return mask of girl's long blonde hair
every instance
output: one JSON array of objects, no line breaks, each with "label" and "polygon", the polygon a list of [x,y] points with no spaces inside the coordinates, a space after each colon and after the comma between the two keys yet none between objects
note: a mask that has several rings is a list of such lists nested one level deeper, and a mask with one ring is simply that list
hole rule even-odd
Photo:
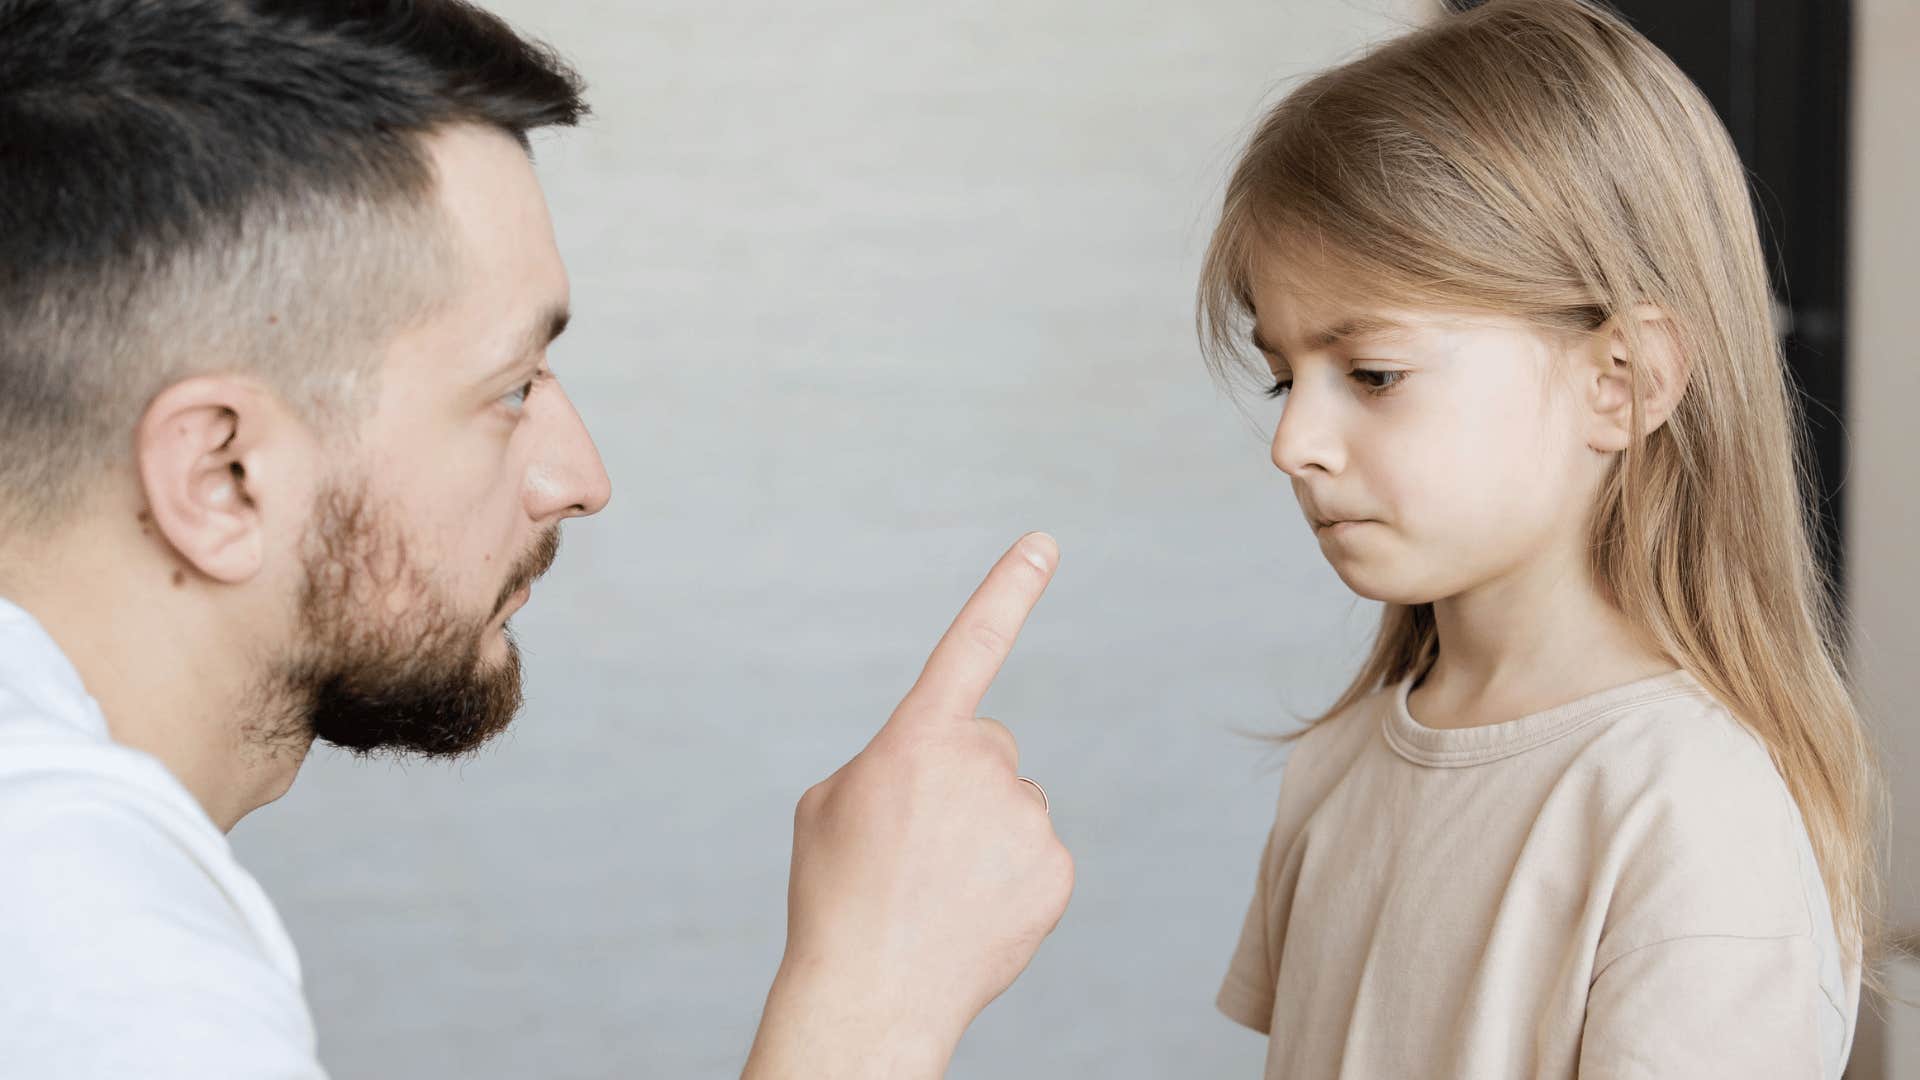
[{"label": "girl's long blonde hair", "polygon": [[[1597,584],[1649,640],[1692,674],[1764,742],[1799,807],[1821,867],[1843,947],[1861,949],[1863,980],[1875,988],[1881,944],[1876,836],[1885,808],[1879,765],[1842,672],[1838,618],[1814,551],[1810,472],[1796,440],[1800,420],[1773,321],[1767,270],[1745,174],[1727,132],[1702,94],[1663,53],[1613,13],[1585,0],[1496,0],[1437,21],[1303,83],[1263,118],[1232,174],[1200,278],[1198,323],[1209,362],[1224,376],[1243,356],[1257,262],[1309,247],[1316,262],[1329,254],[1366,296],[1405,305],[1520,315],[1548,332],[1589,332],[1648,303],[1662,309],[1687,365],[1687,388],[1668,422],[1646,436],[1636,386],[1633,445],[1616,460],[1592,516],[1590,547]],[[1387,605],[1376,644],[1352,683],[1319,722],[1425,668],[1439,647],[1431,605]],[[1618,319],[1636,361],[1639,319]]]}]

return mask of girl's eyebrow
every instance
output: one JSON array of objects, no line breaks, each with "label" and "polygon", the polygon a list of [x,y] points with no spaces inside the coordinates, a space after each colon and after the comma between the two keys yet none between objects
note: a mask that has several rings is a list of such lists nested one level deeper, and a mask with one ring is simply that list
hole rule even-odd
[{"label": "girl's eyebrow", "polygon": [[[1382,316],[1362,315],[1349,317],[1335,325],[1306,336],[1306,350],[1313,351],[1330,348],[1348,339],[1366,337],[1404,328],[1404,323]],[[1289,364],[1286,352],[1267,343],[1261,336],[1257,326],[1251,331],[1251,342],[1257,350]]]}]

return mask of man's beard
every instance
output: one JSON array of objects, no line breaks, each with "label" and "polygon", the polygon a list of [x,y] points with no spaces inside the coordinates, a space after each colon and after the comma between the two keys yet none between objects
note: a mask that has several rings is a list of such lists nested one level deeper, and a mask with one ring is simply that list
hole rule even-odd
[{"label": "man's beard", "polygon": [[[357,753],[457,757],[475,751],[507,726],[522,704],[520,655],[509,631],[506,659],[489,664],[482,655],[493,619],[519,590],[544,574],[558,555],[559,527],[550,528],[511,570],[492,607],[482,618],[462,614],[431,574],[411,560],[404,536],[378,514],[363,490],[332,488],[319,497],[303,553],[306,577],[299,601],[299,635],[291,658],[277,665],[268,686],[266,706],[281,717],[270,741],[292,740],[304,746],[316,738]],[[409,607],[397,615],[388,608],[389,596],[406,597]]]}]

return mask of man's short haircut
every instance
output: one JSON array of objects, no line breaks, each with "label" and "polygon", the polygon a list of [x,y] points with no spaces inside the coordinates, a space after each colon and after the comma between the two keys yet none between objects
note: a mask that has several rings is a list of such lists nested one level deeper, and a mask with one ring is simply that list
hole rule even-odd
[{"label": "man's short haircut", "polygon": [[451,289],[459,267],[444,216],[432,211],[433,172],[423,137],[453,123],[488,125],[526,144],[530,129],[575,123],[586,113],[581,79],[550,51],[462,0],[0,0],[0,537],[51,530],[83,502],[102,470],[130,456],[134,426],[155,394],[195,374],[244,370],[264,379],[308,420],[351,436],[350,413],[369,402],[385,343]]}]

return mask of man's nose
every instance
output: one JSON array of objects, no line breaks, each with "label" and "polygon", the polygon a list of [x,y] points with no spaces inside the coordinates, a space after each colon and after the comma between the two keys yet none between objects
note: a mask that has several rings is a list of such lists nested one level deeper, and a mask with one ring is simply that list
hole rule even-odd
[{"label": "man's nose", "polygon": [[543,443],[527,476],[528,516],[537,522],[598,514],[611,499],[611,481],[585,423],[556,381],[543,389],[554,391],[548,414],[544,419]]},{"label": "man's nose", "polygon": [[1297,380],[1294,388],[1287,397],[1270,446],[1270,456],[1275,466],[1290,477],[1299,478],[1316,471],[1336,476],[1344,468],[1345,454],[1337,423],[1336,403],[1326,400],[1316,388],[1303,388]]}]

